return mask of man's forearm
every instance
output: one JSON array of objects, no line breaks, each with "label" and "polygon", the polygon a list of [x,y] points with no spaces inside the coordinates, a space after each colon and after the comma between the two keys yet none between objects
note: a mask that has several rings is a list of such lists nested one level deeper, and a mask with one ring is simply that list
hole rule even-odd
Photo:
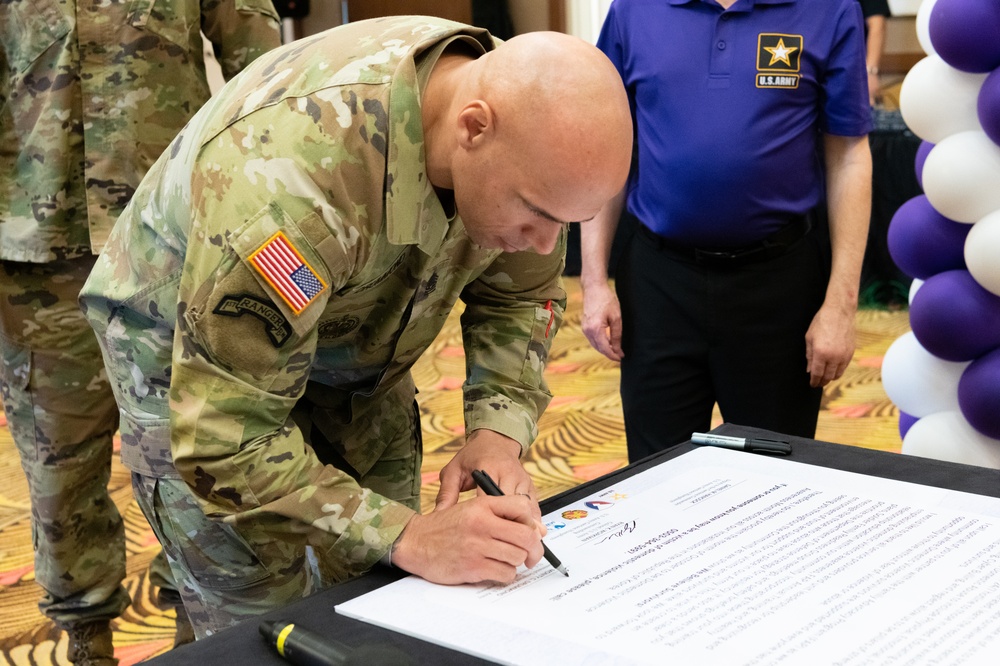
[{"label": "man's forearm", "polygon": [[608,264],[612,245],[620,217],[624,208],[625,196],[625,188],[621,192],[608,202],[595,218],[580,225],[581,241],[581,285],[585,292],[588,286],[606,284],[608,279]]},{"label": "man's forearm", "polygon": [[880,72],[882,55],[884,47],[886,30],[886,20],[884,16],[877,15],[866,18],[867,30],[866,64],[869,73],[877,74]]},{"label": "man's forearm", "polygon": [[867,136],[849,137],[825,135],[826,172],[830,235],[832,251],[832,268],[826,296],[826,303],[839,305],[853,310],[857,305],[861,268],[864,256],[871,208],[871,192],[872,162]]}]

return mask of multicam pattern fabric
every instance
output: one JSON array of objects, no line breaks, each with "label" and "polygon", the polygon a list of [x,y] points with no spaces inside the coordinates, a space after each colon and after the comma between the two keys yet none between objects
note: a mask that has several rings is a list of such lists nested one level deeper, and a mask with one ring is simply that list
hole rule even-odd
[{"label": "multicam pattern fabric", "polygon": [[217,47],[226,75],[231,76],[254,57],[279,43],[278,23],[270,0],[0,0],[0,373],[0,391],[31,493],[36,579],[46,592],[39,607],[60,625],[116,616],[127,606],[123,523],[107,488],[118,410],[100,358],[100,350],[76,298],[114,221],[147,169],[208,95],[199,25]]},{"label": "multicam pattern fabric", "polygon": [[[154,167],[119,222],[81,297],[101,340],[122,409],[123,460],[142,475],[173,477],[170,457],[207,514],[237,527],[249,542],[263,531],[272,539],[312,545],[325,568],[344,578],[378,562],[413,514],[419,457],[389,452],[414,435],[399,436],[408,421],[399,406],[413,403],[412,366],[434,339],[458,298],[465,302],[462,324],[468,371],[464,391],[466,432],[485,427],[515,438],[526,448],[535,436],[537,419],[551,398],[541,374],[566,301],[560,280],[565,239],[551,256],[482,249],[469,240],[460,218],[449,215],[429,182],[423,159],[420,83],[447,41],[460,40],[480,53],[495,47],[487,32],[436,19],[397,17],[352,24],[292,43],[261,58],[210,101]],[[249,260],[280,231],[326,287],[298,313]],[[293,411],[309,404],[309,430]]]},{"label": "multicam pattern fabric", "polygon": [[144,173],[210,94],[204,67],[202,30],[214,46],[226,79],[233,76],[257,56],[280,43],[277,15],[270,0],[0,0],[0,259],[37,263],[99,252],[116,219],[136,189]]},{"label": "multicam pattern fabric", "polygon": [[42,612],[60,624],[116,617],[130,602],[121,583],[126,574],[123,522],[107,491],[117,413],[114,397],[102,370],[95,339],[75,300],[95,258],[91,256],[46,264],[4,263],[0,272],[0,394],[30,492],[36,580],[46,592],[38,604]]}]

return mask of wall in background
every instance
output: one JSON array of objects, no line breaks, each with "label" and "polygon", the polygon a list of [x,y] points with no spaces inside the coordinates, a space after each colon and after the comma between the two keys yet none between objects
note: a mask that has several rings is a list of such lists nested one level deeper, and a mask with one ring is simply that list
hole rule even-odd
[{"label": "wall in background", "polygon": [[[346,11],[352,19],[383,11],[425,13],[461,20],[470,15],[470,0],[312,0],[309,17],[292,22],[294,37],[308,36],[341,24]],[[594,43],[612,0],[506,0],[516,33],[554,29],[553,20],[561,21],[565,31]],[[888,21],[886,51],[882,69],[891,76],[905,74],[911,66],[924,56],[916,37],[915,16],[922,0],[888,0],[894,16]]]},{"label": "wall in background", "polygon": [[538,0],[508,0],[508,7],[515,30],[518,34],[535,31],[551,29],[550,24],[550,12],[549,3]]}]

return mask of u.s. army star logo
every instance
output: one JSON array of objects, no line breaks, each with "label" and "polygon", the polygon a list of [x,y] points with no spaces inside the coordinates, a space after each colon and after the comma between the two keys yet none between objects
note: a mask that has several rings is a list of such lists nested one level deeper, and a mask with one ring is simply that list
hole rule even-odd
[{"label": "u.s. army star logo", "polygon": [[248,294],[225,295],[214,309],[212,313],[232,317],[239,317],[247,313],[266,323],[265,330],[274,347],[281,347],[288,339],[293,329],[283,314],[273,303]]},{"label": "u.s. army star logo", "polygon": [[801,35],[793,35],[773,33],[759,33],[758,41],[756,87],[761,88],[797,88],[800,77],[800,66],[803,49],[803,39]]}]

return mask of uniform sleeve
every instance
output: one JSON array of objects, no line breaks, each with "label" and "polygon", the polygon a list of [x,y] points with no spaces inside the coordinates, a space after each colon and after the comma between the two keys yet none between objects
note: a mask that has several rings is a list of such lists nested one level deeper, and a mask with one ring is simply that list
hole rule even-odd
[{"label": "uniform sleeve", "polygon": [[543,375],[551,345],[562,319],[566,304],[566,296],[561,280],[566,248],[566,234],[564,230],[556,249],[546,257],[530,251],[500,255],[479,278],[466,287],[462,295],[466,308],[461,319],[467,363],[467,378],[464,388],[466,433],[482,428],[494,430],[519,442],[524,452],[537,435],[537,421],[552,397]]},{"label": "uniform sleeve", "polygon": [[215,54],[221,66],[224,77],[228,81],[260,55],[280,45],[280,20],[271,0],[202,0],[202,30],[214,46]]},{"label": "uniform sleeve", "polygon": [[[244,220],[225,234],[210,237],[192,233],[181,280],[171,379],[171,448],[177,470],[199,499],[206,514],[237,526],[248,519],[276,539],[313,545],[319,553],[356,574],[368,569],[388,550],[414,511],[360,486],[347,473],[320,462],[290,414],[304,393],[317,350],[317,319],[330,296],[348,279],[350,247],[338,244],[315,212],[303,213],[251,191],[226,190],[226,184],[200,188],[201,181],[216,178],[210,166],[196,174],[194,188],[212,199],[194,203],[200,218]],[[298,271],[297,283],[305,285],[306,304],[290,295],[274,275],[266,279],[249,259],[262,248],[269,247],[278,233],[305,266]],[[268,171],[275,182],[308,181],[285,164]],[[327,233],[321,256],[316,249],[316,233]],[[247,211],[259,205],[263,207],[253,215]],[[338,235],[345,244],[350,234]]]}]

